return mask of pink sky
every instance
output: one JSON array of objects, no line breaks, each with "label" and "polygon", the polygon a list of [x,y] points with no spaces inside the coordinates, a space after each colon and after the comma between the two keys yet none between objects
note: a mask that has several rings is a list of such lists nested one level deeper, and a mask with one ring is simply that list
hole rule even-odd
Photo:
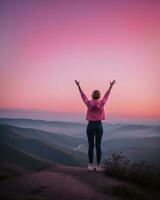
[{"label": "pink sky", "polygon": [[155,118],[160,118],[160,85],[159,81],[160,71],[160,2],[155,0],[136,0],[132,1],[122,0],[108,1],[100,0],[96,1],[92,0],[51,0],[46,1],[36,0],[32,1],[2,0],[0,3],[0,87],[1,94],[0,103],[0,108],[16,108],[35,109],[60,112],[85,112],[86,108],[81,99],[74,81],[75,79],[80,80],[83,89],[89,98],[93,89],[99,89],[103,94],[108,89],[110,80],[115,79],[117,82],[112,91],[107,104],[105,108],[106,112],[119,115],[120,114],[132,117],[141,116]]}]

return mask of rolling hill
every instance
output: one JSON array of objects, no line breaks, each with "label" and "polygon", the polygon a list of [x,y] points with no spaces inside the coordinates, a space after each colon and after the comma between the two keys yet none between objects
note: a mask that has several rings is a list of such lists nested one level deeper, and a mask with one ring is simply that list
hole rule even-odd
[{"label": "rolling hill", "polygon": [[83,124],[79,123],[75,123],[59,121],[48,121],[42,120],[24,119],[20,119],[4,118],[0,118],[0,124],[6,124],[15,126],[19,127],[28,128],[40,129],[41,130],[55,133],[68,135],[71,136],[82,137],[83,131],[85,132],[85,127]]},{"label": "rolling hill", "polygon": [[[7,125],[0,125],[0,159],[2,163],[9,163],[24,167],[31,169],[36,169],[41,168],[52,163],[59,163],[67,165],[78,166],[82,166],[86,164],[87,163],[86,159],[86,155],[84,153],[76,152],[68,148],[68,149],[56,144],[58,140],[62,137],[61,134],[59,139],[57,139],[58,135],[55,135],[55,143],[53,142],[48,142],[51,140],[42,140],[42,136],[41,134],[41,139],[32,138],[33,135],[36,135],[36,131],[35,129],[33,134],[28,134],[28,132],[29,131],[31,132],[32,130],[28,130],[26,133],[24,129],[25,128],[20,128]],[[66,144],[70,145],[69,144],[69,139],[68,141],[66,137]],[[52,138],[53,141],[54,139],[54,134],[51,134]],[[43,134],[45,139],[45,131]],[[37,130],[37,133],[39,133],[39,130]]]},{"label": "rolling hill", "polygon": [[145,137],[143,138],[128,138],[116,139],[106,140],[102,142],[102,147],[103,151],[106,156],[107,157],[111,155],[113,153],[118,153],[120,152],[129,159],[132,160],[145,160],[150,162],[154,164],[155,165],[160,166],[160,137]]},{"label": "rolling hill", "polygon": [[[49,165],[50,164],[54,162],[49,161],[30,153],[23,150],[14,146],[6,144],[6,145],[1,143],[0,146],[0,163],[1,161],[0,168],[0,172],[2,167],[3,169],[3,163],[8,163],[9,165],[13,165],[20,166],[22,169],[27,170],[36,170],[44,167]],[[7,166],[5,171],[8,171],[8,167]]]},{"label": "rolling hill", "polygon": [[[16,150],[19,150],[34,156],[39,159],[45,159],[51,162],[56,162],[67,165],[76,165],[78,166],[87,164],[87,155],[88,145],[86,135],[83,137],[76,137],[77,133],[81,127],[82,129],[82,124],[65,122],[49,122],[41,120],[17,119],[8,119],[0,118],[0,134],[0,140],[3,145],[10,145],[14,148],[19,148]],[[141,160],[145,159],[154,163],[160,165],[160,141],[159,126],[155,125],[151,126],[130,124],[126,125],[122,124],[112,124],[104,123],[104,131],[102,143],[102,160],[106,159],[109,156],[113,153],[117,152],[121,152],[127,157],[132,160]],[[45,130],[38,129],[33,128],[29,128],[15,127],[19,125],[22,126],[34,126],[41,128],[43,123],[43,127],[50,125],[54,131],[54,127],[57,127],[57,132],[49,132]],[[62,129],[68,131],[66,135],[61,132]],[[11,125],[7,125],[6,123],[16,124],[16,126]],[[1,125],[2,121],[6,124]],[[60,133],[58,131],[60,127]],[[71,133],[68,133],[70,129]],[[5,148],[9,148],[8,146]]]},{"label": "rolling hill", "polygon": [[[4,123],[4,125],[0,125],[0,131],[5,132],[5,134],[3,134],[3,140],[4,140],[6,136],[6,140],[7,140],[11,137],[21,137],[23,136],[44,141],[54,144],[59,145],[66,148],[71,149],[73,150],[76,146],[82,143],[82,144],[86,143],[86,140],[82,139],[84,138],[79,138],[65,135],[56,133],[53,133],[45,131],[39,129],[27,128],[23,128],[17,127],[10,125],[6,125],[6,127]],[[13,136],[10,132],[14,133]]]},{"label": "rolling hill", "polygon": [[[75,123],[59,121],[47,121],[43,120],[23,119],[4,118],[0,118],[0,124],[6,124],[24,128],[29,128],[38,129],[49,132],[80,138],[86,139],[86,131],[87,123]],[[156,137],[160,137],[160,126],[158,125],[153,125],[133,124],[119,124],[121,123],[114,124],[103,122],[104,131],[103,138],[106,139],[112,139],[133,138]]]}]

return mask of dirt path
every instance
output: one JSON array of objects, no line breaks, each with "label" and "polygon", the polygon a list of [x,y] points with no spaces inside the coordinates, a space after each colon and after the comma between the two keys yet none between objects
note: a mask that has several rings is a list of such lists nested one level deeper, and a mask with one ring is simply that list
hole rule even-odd
[{"label": "dirt path", "polygon": [[80,199],[87,200],[91,199],[94,200],[117,200],[121,198],[114,197],[111,193],[112,188],[117,185],[121,184],[121,183],[111,178],[106,177],[102,174],[97,172],[90,172],[84,168],[75,167],[71,167],[59,165],[55,165],[48,168],[32,173],[21,176],[8,180],[0,181],[0,191],[6,192],[11,194],[13,200],[17,194],[21,195],[22,194],[26,196],[31,195],[38,197],[42,197],[49,200],[51,199],[58,200],[82,200]]}]

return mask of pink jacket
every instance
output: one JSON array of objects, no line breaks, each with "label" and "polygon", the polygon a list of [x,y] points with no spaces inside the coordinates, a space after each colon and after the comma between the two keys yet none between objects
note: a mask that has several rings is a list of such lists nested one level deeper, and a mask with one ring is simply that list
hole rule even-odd
[{"label": "pink jacket", "polygon": [[109,95],[111,90],[111,88],[108,89],[104,96],[101,100],[99,99],[94,99],[88,100],[88,99],[81,88],[79,86],[79,90],[82,98],[88,109],[87,110],[86,120],[91,121],[105,120],[105,117],[104,106],[107,101]]}]

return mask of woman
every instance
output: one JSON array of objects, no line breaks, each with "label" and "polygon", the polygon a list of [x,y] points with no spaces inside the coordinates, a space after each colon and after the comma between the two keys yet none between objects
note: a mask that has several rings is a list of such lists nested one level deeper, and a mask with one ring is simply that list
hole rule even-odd
[{"label": "woman", "polygon": [[[86,120],[88,120],[87,131],[86,129],[89,147],[88,150],[88,156],[89,160],[88,169],[92,171],[95,169],[97,171],[101,171],[101,167],[100,165],[102,152],[101,149],[101,141],[103,133],[103,128],[101,120],[105,120],[105,117],[104,106],[107,101],[109,95],[113,85],[115,84],[115,80],[114,79],[111,83],[110,81],[110,86],[109,88],[101,100],[100,99],[101,95],[99,90],[94,90],[92,94],[92,99],[90,100],[87,98],[80,86],[80,84],[76,79],[75,82],[77,85],[82,98],[88,109],[87,110]],[[95,140],[96,152],[97,162],[95,166],[95,168],[93,164],[93,158],[94,142],[94,138]]]}]

